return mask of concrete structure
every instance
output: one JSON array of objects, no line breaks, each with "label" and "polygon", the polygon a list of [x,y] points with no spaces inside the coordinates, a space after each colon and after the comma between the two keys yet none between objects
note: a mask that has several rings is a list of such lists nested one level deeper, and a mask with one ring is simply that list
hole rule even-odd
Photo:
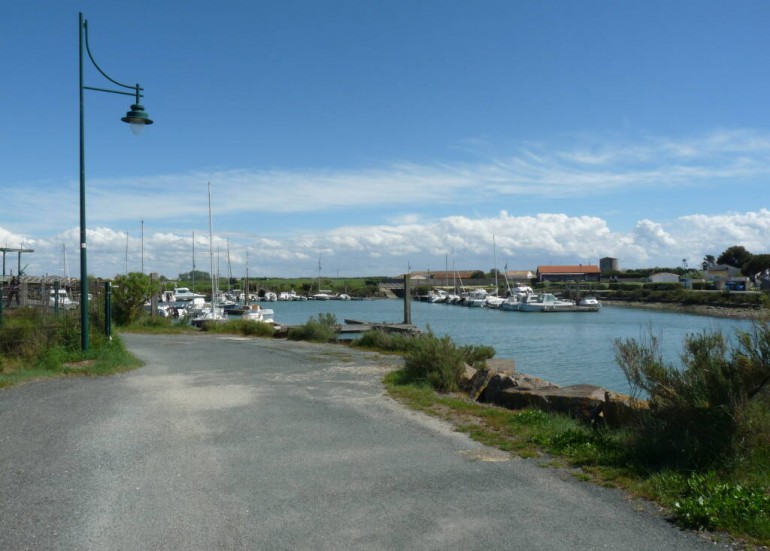
[{"label": "concrete structure", "polygon": [[601,273],[607,273],[615,271],[619,271],[619,263],[617,258],[606,257],[599,260],[599,265]]},{"label": "concrete structure", "polygon": [[648,281],[651,283],[680,283],[680,277],[678,274],[667,272],[659,272],[649,276]]}]

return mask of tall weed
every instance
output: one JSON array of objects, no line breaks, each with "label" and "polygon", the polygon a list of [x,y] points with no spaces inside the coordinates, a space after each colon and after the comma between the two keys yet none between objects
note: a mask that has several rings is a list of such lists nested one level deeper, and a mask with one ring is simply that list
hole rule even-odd
[{"label": "tall weed", "polygon": [[287,335],[288,340],[301,340],[315,342],[328,342],[336,338],[339,332],[339,326],[335,316],[330,313],[321,313],[316,317],[312,317],[303,325],[290,328]]},{"label": "tall weed", "polygon": [[720,332],[704,332],[686,337],[681,369],[663,361],[657,339],[653,336],[641,343],[633,339],[615,342],[617,363],[624,372],[635,394],[646,393],[649,397],[649,410],[641,415],[637,445],[642,456],[651,462],[682,467],[706,468],[738,456],[741,443],[739,438],[752,403],[762,399],[770,382],[770,326],[758,323],[751,332],[738,332],[736,346],[731,346]]}]

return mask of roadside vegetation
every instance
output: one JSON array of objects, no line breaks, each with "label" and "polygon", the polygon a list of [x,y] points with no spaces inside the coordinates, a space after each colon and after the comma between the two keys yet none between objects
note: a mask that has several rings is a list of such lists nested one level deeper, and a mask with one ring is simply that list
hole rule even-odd
[{"label": "roadside vegetation", "polygon": [[459,362],[480,365],[494,354],[494,349],[464,353],[447,338],[428,333],[414,338],[371,331],[353,344],[370,349],[403,353],[405,367],[388,375],[384,381],[391,395],[413,408],[452,422],[458,430],[483,443],[525,457],[537,457],[546,464],[574,468],[577,477],[626,490],[664,506],[673,521],[686,528],[729,533],[753,544],[770,545],[770,326],[758,323],[752,332],[737,333],[733,342],[719,333],[704,333],[688,337],[682,367],[664,364],[654,338],[642,343],[633,339],[615,342],[617,361],[639,398],[647,398],[648,408],[640,408],[634,420],[622,428],[591,426],[566,416],[535,410],[510,410],[475,402],[459,391],[464,370],[458,367],[458,357],[471,353]]},{"label": "roadside vegetation", "polygon": [[[108,339],[100,331],[92,331],[89,351],[84,355],[80,349],[80,320],[77,311],[61,312],[56,317],[42,310],[25,308],[5,312],[0,327],[0,388],[39,378],[61,377],[77,375],[107,375],[129,370],[142,364],[128,353],[119,337]],[[92,326],[98,327],[101,320],[95,315],[91,320]]]}]

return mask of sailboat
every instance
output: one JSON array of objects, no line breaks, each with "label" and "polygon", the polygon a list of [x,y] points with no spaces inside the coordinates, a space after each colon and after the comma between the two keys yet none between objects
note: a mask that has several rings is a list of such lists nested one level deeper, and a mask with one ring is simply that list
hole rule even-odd
[{"label": "sailboat", "polygon": [[205,323],[226,321],[227,318],[223,308],[217,304],[218,287],[214,270],[213,235],[211,200],[211,185],[209,181],[208,188],[209,229],[210,268],[211,286],[211,302],[209,308],[205,309],[201,313],[191,320],[191,324],[197,327],[201,326]]},{"label": "sailboat", "polygon": [[68,293],[67,289],[70,285],[70,281],[66,253],[66,245],[62,243],[63,269],[63,278],[59,277],[59,284],[58,288],[52,288],[49,293],[48,305],[55,308],[72,309],[76,308],[80,304],[77,302],[72,300]]},{"label": "sailboat", "polygon": [[321,256],[319,253],[318,272],[318,292],[311,297],[312,299],[317,300],[327,301],[331,298],[329,294],[322,292],[321,287]]}]

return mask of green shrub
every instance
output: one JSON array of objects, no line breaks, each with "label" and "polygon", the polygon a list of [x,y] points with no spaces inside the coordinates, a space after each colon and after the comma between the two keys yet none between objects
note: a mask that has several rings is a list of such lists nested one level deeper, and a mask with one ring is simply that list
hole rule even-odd
[{"label": "green shrub", "polygon": [[435,389],[441,392],[452,392],[458,390],[462,374],[464,373],[464,361],[463,354],[455,345],[447,335],[439,338],[431,333],[420,335],[414,348],[406,354],[404,370],[410,379],[416,381],[424,381],[428,383]]},{"label": "green shrub", "polygon": [[335,316],[330,313],[323,313],[318,315],[317,319],[312,317],[303,325],[290,328],[287,335],[288,340],[301,340],[315,342],[328,342],[336,338],[339,332],[339,326]]},{"label": "green shrub", "polygon": [[273,337],[275,333],[275,329],[272,324],[260,321],[243,319],[235,319],[219,323],[204,323],[201,328],[204,332],[231,334],[238,334],[248,336],[269,337]]},{"label": "green shrub", "polygon": [[459,350],[464,362],[476,368],[481,368],[485,366],[486,360],[493,358],[496,353],[494,347],[486,345],[463,345]]},{"label": "green shrub", "polygon": [[705,332],[686,337],[681,369],[664,362],[660,353],[658,339],[650,335],[649,341],[641,343],[633,339],[615,340],[616,359],[637,396],[645,394],[649,397],[649,411],[639,416],[640,422],[636,444],[639,452],[651,462],[670,463],[683,467],[707,467],[737,456],[739,451],[738,438],[742,416],[753,400],[761,400],[770,381],[770,327],[766,324],[756,324],[752,332],[737,332],[737,346],[730,347],[720,332]]},{"label": "green shrub", "polygon": [[399,333],[389,333],[378,329],[365,332],[361,337],[351,342],[354,346],[392,352],[406,352],[413,349],[416,345],[416,341],[421,337],[412,335]]}]

